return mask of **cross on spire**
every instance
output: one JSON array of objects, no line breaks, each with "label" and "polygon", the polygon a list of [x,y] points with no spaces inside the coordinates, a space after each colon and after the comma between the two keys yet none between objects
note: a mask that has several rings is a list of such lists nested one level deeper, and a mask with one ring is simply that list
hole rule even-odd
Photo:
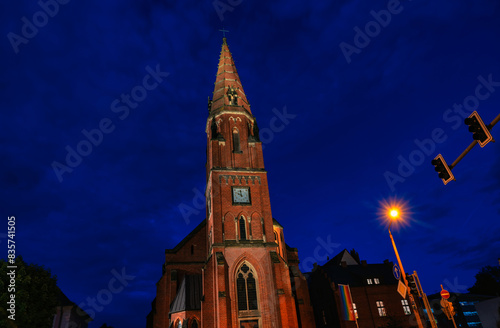
[{"label": "cross on spire", "polygon": [[226,38],[225,34],[226,32],[229,33],[229,31],[224,29],[225,28],[222,29],[218,31],[221,31],[223,34],[223,38]]}]

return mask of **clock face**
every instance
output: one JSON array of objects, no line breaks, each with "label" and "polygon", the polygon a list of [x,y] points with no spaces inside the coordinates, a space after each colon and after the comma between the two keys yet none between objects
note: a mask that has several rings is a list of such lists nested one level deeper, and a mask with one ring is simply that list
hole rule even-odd
[{"label": "clock face", "polygon": [[233,203],[236,204],[250,204],[250,195],[249,188],[247,187],[233,187],[232,191],[233,193]]}]

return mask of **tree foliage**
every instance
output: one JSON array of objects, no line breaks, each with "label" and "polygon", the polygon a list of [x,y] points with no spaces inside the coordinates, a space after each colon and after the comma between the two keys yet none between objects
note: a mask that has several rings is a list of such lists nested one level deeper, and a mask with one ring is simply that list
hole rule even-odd
[{"label": "tree foliage", "polygon": [[52,327],[52,321],[58,301],[58,289],[56,285],[57,278],[51,274],[50,270],[38,265],[25,263],[20,255],[15,260],[16,269],[15,270],[15,322],[7,318],[11,314],[4,308],[6,304],[10,299],[11,292],[8,292],[9,287],[13,287],[10,282],[10,277],[6,274],[12,270],[7,268],[8,262],[2,259],[0,261],[0,290],[2,290],[0,297],[1,308],[0,315],[0,327],[8,327],[29,328],[31,327],[48,328]]},{"label": "tree foliage", "polygon": [[470,293],[495,296],[500,296],[500,266],[487,266],[482,268],[480,272],[475,276],[476,280],[475,284],[470,288],[468,289]]}]

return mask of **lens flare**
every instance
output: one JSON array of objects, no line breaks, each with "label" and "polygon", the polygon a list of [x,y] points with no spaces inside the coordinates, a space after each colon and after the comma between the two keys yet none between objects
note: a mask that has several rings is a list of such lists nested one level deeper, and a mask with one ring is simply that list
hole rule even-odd
[{"label": "lens flare", "polygon": [[403,226],[408,225],[411,219],[410,216],[411,214],[409,205],[407,201],[395,198],[390,198],[379,201],[379,208],[377,212],[377,216],[383,225],[388,226],[391,224],[391,228],[395,228]]}]

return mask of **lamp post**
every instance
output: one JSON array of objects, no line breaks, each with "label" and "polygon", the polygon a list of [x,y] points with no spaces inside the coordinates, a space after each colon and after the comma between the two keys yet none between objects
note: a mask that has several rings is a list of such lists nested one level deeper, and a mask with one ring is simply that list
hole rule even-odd
[{"label": "lamp post", "polygon": [[403,266],[394,240],[390,229],[393,221],[399,217],[399,211],[396,209],[391,209],[389,212],[390,223],[388,229],[391,240],[400,270],[405,285],[407,290],[408,297],[413,308],[413,312],[415,315],[418,327],[423,328],[423,326],[418,309],[414,300],[413,296],[410,291]]}]

